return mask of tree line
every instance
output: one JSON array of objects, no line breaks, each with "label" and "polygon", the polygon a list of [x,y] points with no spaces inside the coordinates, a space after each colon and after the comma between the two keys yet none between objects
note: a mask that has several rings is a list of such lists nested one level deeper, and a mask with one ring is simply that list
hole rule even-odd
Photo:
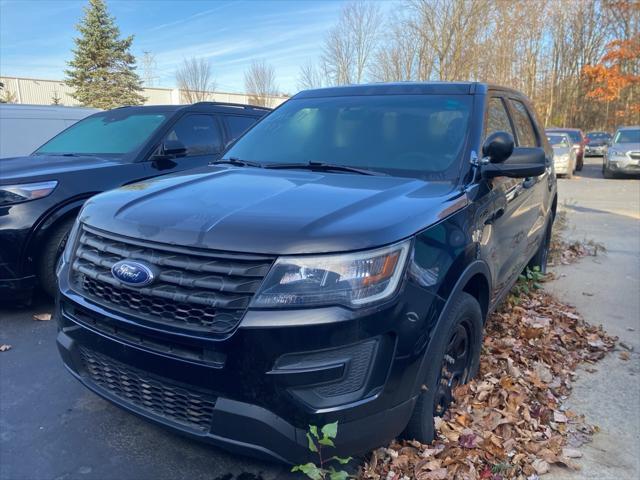
[{"label": "tree line", "polygon": [[640,111],[640,0],[406,0],[389,15],[384,15],[380,4],[359,0],[345,5],[337,23],[326,35],[319,58],[300,67],[298,85],[300,89],[375,81],[387,82],[394,81],[465,80],[490,82],[520,90],[530,97],[536,106],[540,117],[547,126],[574,126],[586,129],[611,129],[620,124],[638,123]]},{"label": "tree line", "polygon": [[[336,23],[326,34],[318,58],[300,66],[298,84],[300,89],[371,82],[451,80],[487,81],[519,90],[531,98],[545,126],[574,126],[583,128],[612,130],[618,125],[639,123],[640,109],[640,0],[406,0],[384,10],[385,3],[355,0],[345,4]],[[155,57],[147,51],[141,59],[144,83],[136,71],[136,60],[130,52],[133,37],[120,38],[120,33],[103,0],[89,0],[82,22],[78,26],[79,34],[67,74],[67,83],[75,88],[74,96],[84,104],[104,108],[144,102],[142,85],[153,83]],[[210,61],[202,57],[183,60],[176,72],[176,81],[186,103],[205,100],[216,85]],[[266,105],[269,97],[278,94],[275,68],[264,60],[255,60],[244,73],[244,85],[251,104]]]}]

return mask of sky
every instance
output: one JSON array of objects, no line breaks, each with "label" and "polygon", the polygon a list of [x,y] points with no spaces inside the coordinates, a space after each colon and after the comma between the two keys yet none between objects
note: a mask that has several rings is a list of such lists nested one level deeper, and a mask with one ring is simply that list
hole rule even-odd
[{"label": "sky", "polygon": [[[132,52],[139,59],[146,50],[156,56],[155,86],[175,88],[175,72],[184,58],[199,57],[210,59],[218,91],[244,92],[244,72],[254,60],[264,60],[274,66],[278,86],[283,93],[297,92],[297,79],[300,65],[319,58],[325,34],[338,20],[343,3],[339,1],[293,0],[262,1],[258,0],[107,0],[110,13],[114,16],[123,36],[134,35]],[[72,57],[73,39],[77,34],[75,27],[82,17],[87,0],[0,0],[0,75],[61,80],[67,63]],[[384,9],[391,7],[389,2],[380,2]]]}]

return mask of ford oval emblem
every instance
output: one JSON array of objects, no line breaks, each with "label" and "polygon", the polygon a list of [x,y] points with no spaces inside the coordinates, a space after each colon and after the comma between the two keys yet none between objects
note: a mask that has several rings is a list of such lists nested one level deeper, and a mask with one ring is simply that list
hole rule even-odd
[{"label": "ford oval emblem", "polygon": [[155,277],[153,270],[148,266],[142,262],[131,260],[122,260],[114,264],[111,269],[112,276],[125,285],[140,287],[148,285],[154,281]]}]

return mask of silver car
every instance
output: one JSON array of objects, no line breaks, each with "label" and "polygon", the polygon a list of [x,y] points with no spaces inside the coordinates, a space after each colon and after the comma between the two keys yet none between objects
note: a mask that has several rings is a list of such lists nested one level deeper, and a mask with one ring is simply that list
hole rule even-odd
[{"label": "silver car", "polygon": [[576,149],[572,148],[572,143],[571,139],[567,133],[553,132],[547,132],[547,138],[554,151],[554,168],[557,175],[561,175],[571,179],[576,168],[577,158]]},{"label": "silver car", "polygon": [[603,160],[603,174],[605,178],[612,178],[619,174],[631,174],[640,175],[640,126],[619,127],[608,147]]}]

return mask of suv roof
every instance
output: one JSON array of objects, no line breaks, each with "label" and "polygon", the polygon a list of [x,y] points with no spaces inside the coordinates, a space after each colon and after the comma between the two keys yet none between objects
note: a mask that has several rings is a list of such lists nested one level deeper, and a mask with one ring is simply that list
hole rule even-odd
[{"label": "suv roof", "polygon": [[259,114],[263,114],[272,110],[271,108],[265,107],[241,104],[220,102],[211,102],[205,101],[184,105],[156,105],[130,106],[117,107],[120,109],[125,109],[165,112],[173,112],[181,110],[196,110],[216,111],[229,113],[234,112],[242,112]]},{"label": "suv roof", "polygon": [[433,82],[413,82],[379,83],[363,84],[306,90],[298,93],[292,98],[306,98],[340,96],[395,95],[424,95],[431,94],[460,95],[481,94],[486,93],[490,90],[498,90],[505,91],[517,96],[522,97],[521,92],[504,87],[486,83],[476,82],[443,82],[435,81]]},{"label": "suv roof", "polygon": [[547,128],[545,131],[551,132],[549,131],[562,132],[567,132],[571,131],[576,132],[582,132],[582,130],[578,128],[566,128],[554,127],[550,127],[552,128]]}]

